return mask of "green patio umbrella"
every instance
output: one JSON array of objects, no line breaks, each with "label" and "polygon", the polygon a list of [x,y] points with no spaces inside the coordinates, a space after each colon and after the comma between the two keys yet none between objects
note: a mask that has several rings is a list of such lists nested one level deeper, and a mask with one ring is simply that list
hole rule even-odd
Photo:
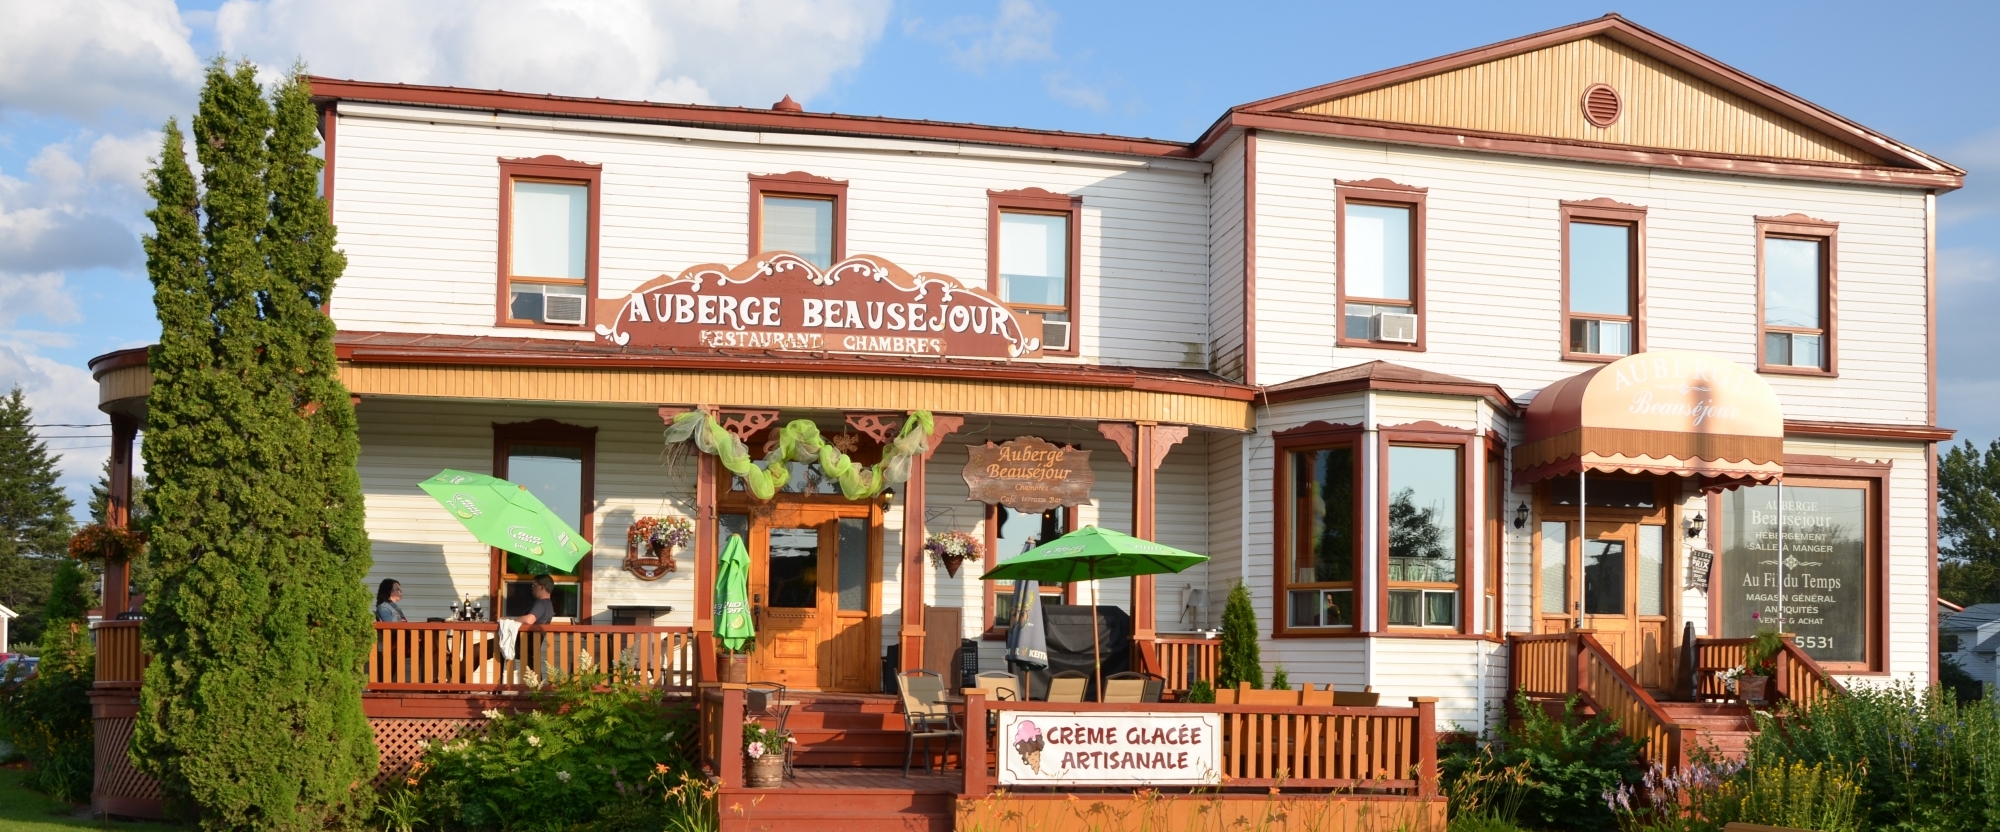
[{"label": "green patio umbrella", "polygon": [[447,469],[418,485],[446,508],[482,543],[567,571],[573,570],[582,557],[591,550],[592,546],[523,486],[492,476]]},{"label": "green patio umbrella", "polygon": [[740,535],[732,534],[719,560],[715,589],[714,624],[716,637],[724,647],[732,652],[741,652],[755,638],[755,628],[747,605],[749,561],[746,547]]},{"label": "green patio umbrella", "polygon": [[1093,526],[1086,526],[997,565],[982,576],[984,580],[1032,580],[1047,583],[1069,583],[1077,581],[1091,581],[1094,664],[1098,694],[1102,699],[1101,647],[1098,643],[1095,579],[1176,573],[1209,560],[1205,556]]}]

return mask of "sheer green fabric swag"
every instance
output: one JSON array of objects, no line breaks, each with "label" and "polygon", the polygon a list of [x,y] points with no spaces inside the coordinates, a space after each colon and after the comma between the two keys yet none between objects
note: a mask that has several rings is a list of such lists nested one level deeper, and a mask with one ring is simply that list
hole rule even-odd
[{"label": "sheer green fabric swag", "polygon": [[724,468],[742,479],[751,495],[759,500],[769,500],[791,480],[790,462],[817,464],[826,477],[839,483],[842,495],[851,501],[872,498],[888,486],[905,482],[909,478],[911,460],[926,450],[934,427],[932,413],[917,410],[904,423],[897,438],[884,447],[882,461],[872,466],[861,466],[824,439],[815,423],[801,418],[785,424],[777,433],[777,445],[761,460],[753,460],[746,445],[717,422],[713,417],[700,408],[678,415],[664,432],[668,447],[691,440],[700,451],[716,456]]}]

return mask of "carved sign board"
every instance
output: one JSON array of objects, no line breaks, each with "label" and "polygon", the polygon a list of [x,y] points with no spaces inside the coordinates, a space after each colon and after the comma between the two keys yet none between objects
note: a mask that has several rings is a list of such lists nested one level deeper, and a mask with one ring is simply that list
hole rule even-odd
[{"label": "carved sign board", "polygon": [[1090,465],[1091,452],[1053,445],[1036,437],[1022,437],[1002,444],[968,445],[969,460],[962,475],[969,488],[969,501],[1000,504],[1024,513],[1037,514],[1056,507],[1078,505],[1089,501],[1094,475]]},{"label": "carved sign board", "polygon": [[854,255],[823,270],[796,255],[780,252],[761,255],[734,267],[710,264],[691,267],[677,276],[660,275],[622,298],[598,300],[596,333],[600,340],[621,346],[646,346],[698,351],[727,350],[1017,359],[1039,357],[1042,347],[1041,319],[1016,313],[992,295],[941,274],[908,272],[888,261],[868,255]]}]

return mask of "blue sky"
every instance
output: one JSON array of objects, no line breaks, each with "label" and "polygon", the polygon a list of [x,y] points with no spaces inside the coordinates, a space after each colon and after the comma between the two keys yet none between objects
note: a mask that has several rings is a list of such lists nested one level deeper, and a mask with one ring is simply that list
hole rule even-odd
[{"label": "blue sky", "polygon": [[[1888,15],[1882,3],[1431,3],[943,2],[864,0],[561,3],[556,0],[243,0],[173,4],[166,0],[0,1],[0,138],[0,388],[24,386],[45,423],[101,423],[85,364],[92,355],[149,342],[156,333],[137,235],[145,229],[140,179],[164,119],[191,110],[203,61],[224,52],[275,71],[302,57],[315,72],[343,77],[757,106],[791,93],[811,109],[1190,140],[1229,106],[1599,16],[1610,10],[1847,117],[1971,170],[1968,187],[1940,200],[1940,423],[1983,445],[2000,432],[2000,327],[1985,319],[2000,305],[2000,78],[2000,4],[1902,2]],[[107,428],[50,428],[43,432],[66,457],[63,482],[80,501],[105,458]]]}]

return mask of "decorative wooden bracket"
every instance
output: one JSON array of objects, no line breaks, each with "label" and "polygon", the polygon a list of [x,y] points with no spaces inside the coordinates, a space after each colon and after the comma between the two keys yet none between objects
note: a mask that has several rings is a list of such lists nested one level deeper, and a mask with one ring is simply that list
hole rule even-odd
[{"label": "decorative wooden bracket", "polygon": [[1172,447],[1184,441],[1189,436],[1189,427],[1185,425],[1156,425],[1153,430],[1153,440],[1150,447],[1151,453],[1150,466],[1157,470]]},{"label": "decorative wooden bracket", "polygon": [[[896,438],[908,414],[900,413],[853,413],[846,416],[847,424],[867,434],[878,443],[886,446]],[[964,417],[946,414],[933,414],[933,429],[925,455],[925,460],[932,456],[945,438],[959,430],[964,425]]]},{"label": "decorative wooden bracket", "polygon": [[1101,434],[1115,443],[1129,463],[1137,467],[1135,456],[1136,432],[1136,424],[1121,422],[1099,422],[1098,429]]},{"label": "decorative wooden bracket", "polygon": [[661,406],[656,410],[663,423],[670,424],[678,416],[696,409],[706,410],[727,431],[740,440],[747,441],[748,437],[771,426],[779,417],[779,411],[703,406],[696,408],[673,406]]},{"label": "decorative wooden bracket", "polygon": [[1098,424],[1100,433],[1117,445],[1129,463],[1136,468],[1140,467],[1138,424],[1149,424],[1152,428],[1152,441],[1145,450],[1150,458],[1146,460],[1148,470],[1157,470],[1172,447],[1185,440],[1189,434],[1189,428],[1184,425],[1160,425],[1149,423],[1102,422]]}]

